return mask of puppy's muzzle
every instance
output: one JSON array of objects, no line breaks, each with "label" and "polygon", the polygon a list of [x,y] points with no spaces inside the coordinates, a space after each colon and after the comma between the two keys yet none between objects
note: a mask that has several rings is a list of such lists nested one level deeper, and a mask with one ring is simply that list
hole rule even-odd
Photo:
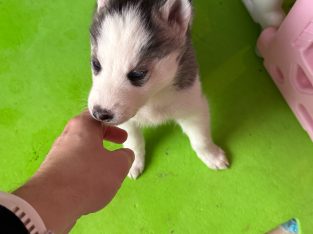
[{"label": "puppy's muzzle", "polygon": [[111,122],[113,120],[114,116],[114,114],[110,111],[106,109],[102,108],[101,107],[97,105],[98,106],[94,106],[92,112],[93,117],[97,120],[104,122]]}]

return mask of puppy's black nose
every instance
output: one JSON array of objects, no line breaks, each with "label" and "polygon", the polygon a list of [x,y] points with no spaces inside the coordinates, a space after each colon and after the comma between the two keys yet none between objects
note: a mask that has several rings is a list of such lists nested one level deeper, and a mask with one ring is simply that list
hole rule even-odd
[{"label": "puppy's black nose", "polygon": [[114,118],[114,114],[108,110],[104,109],[99,106],[95,106],[92,113],[95,118],[100,121],[108,122],[112,120]]}]

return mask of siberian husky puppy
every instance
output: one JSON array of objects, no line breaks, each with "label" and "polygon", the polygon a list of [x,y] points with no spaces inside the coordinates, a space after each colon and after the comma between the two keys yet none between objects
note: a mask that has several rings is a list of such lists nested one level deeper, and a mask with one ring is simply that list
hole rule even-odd
[{"label": "siberian husky puppy", "polygon": [[199,158],[210,168],[218,170],[227,168],[229,164],[223,150],[213,143],[210,133],[210,120],[208,104],[206,99],[202,93],[198,68],[191,40],[190,30],[192,18],[192,6],[190,0],[98,0],[96,10],[91,28],[91,43],[93,84],[89,95],[88,106],[90,112],[94,118],[107,124],[118,125],[127,131],[129,136],[124,146],[133,150],[135,154],[135,160],[129,173],[129,177],[135,179],[144,171],[145,155],[145,143],[140,127],[159,125],[170,120],[176,121],[188,136],[192,146]]}]

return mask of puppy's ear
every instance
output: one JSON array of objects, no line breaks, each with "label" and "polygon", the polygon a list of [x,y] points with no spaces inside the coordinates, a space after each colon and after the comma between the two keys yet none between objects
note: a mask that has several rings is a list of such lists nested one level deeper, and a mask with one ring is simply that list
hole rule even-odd
[{"label": "puppy's ear", "polygon": [[110,0],[97,0],[97,9],[98,11],[102,8],[106,6],[109,1]]},{"label": "puppy's ear", "polygon": [[191,1],[189,0],[165,0],[163,5],[160,7],[159,12],[162,19],[163,20],[171,27],[176,30],[180,33],[184,35],[187,31],[190,24],[191,24],[192,18],[192,8]]}]

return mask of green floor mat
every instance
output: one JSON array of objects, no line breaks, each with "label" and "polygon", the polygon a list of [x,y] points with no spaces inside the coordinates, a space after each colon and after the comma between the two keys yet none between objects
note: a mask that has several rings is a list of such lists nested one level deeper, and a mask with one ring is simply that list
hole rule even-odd
[{"label": "green floor mat", "polygon": [[[102,211],[81,219],[73,229],[72,234],[86,233],[91,234],[202,234],[206,233],[223,234],[261,234],[292,218],[299,218],[303,234],[313,233],[313,144],[299,124],[264,69],[261,60],[255,56],[255,44],[259,31],[258,26],[254,24],[240,1],[214,1],[194,0],[196,16],[194,21],[193,36],[201,71],[201,80],[211,104],[213,136],[216,142],[224,148],[232,162],[231,170],[220,172],[209,170],[196,156],[179,127],[169,124],[159,128],[146,130],[147,150],[147,167],[142,177],[136,181],[127,180],[114,201]],[[62,130],[68,119],[86,107],[88,91],[91,84],[89,61],[89,38],[88,31],[95,0],[74,1],[10,0],[0,2],[0,190],[11,191],[30,177],[39,166],[54,140]]]}]

